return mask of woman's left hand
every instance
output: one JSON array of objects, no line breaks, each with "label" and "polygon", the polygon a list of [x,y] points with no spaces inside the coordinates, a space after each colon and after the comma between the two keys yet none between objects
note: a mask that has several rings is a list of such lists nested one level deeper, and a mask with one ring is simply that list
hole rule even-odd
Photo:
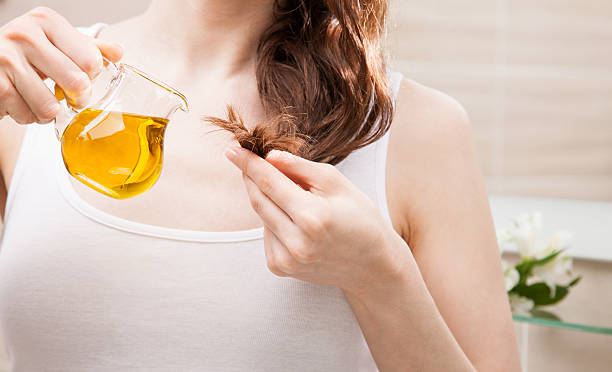
[{"label": "woman's left hand", "polygon": [[406,244],[379,212],[374,204],[333,166],[309,161],[286,152],[272,150],[264,160],[253,153],[240,147],[232,146],[226,152],[226,156],[241,170],[253,209],[259,214],[264,224],[264,242],[267,265],[271,272],[279,276],[288,276],[311,282],[333,285],[358,296],[376,293],[401,277],[404,265],[411,253]]}]

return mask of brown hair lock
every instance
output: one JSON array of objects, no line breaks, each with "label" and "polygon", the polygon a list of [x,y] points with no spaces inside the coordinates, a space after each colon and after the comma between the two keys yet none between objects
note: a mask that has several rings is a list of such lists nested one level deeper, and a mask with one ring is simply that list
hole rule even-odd
[{"label": "brown hair lock", "polygon": [[247,130],[242,120],[232,107],[228,107],[228,119],[208,117],[204,119],[232,133],[241,145],[264,157],[272,149],[285,150],[314,161],[336,164],[355,150],[370,144],[384,135],[389,128],[393,113],[393,103],[390,95],[382,46],[387,5],[387,0],[276,0],[274,4],[274,21],[263,34],[258,47],[256,76],[259,95],[268,120],[255,126],[252,131]]}]

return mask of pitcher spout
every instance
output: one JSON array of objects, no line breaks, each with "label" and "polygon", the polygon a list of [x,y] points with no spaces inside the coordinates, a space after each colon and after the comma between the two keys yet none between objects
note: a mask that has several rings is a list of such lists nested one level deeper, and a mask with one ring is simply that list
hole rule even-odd
[{"label": "pitcher spout", "polygon": [[190,109],[189,103],[187,99],[183,94],[176,90],[175,89],[173,93],[174,93],[179,103],[177,104],[179,104],[178,108],[180,108],[183,112],[187,113],[191,110]]},{"label": "pitcher spout", "polygon": [[164,91],[164,95],[168,97],[173,96],[176,100],[176,105],[167,113],[167,117],[177,111],[180,107],[180,109],[185,112],[189,112],[190,106],[187,99],[185,95],[184,95],[176,89],[165,83],[155,79],[150,76],[142,71],[133,66],[125,64],[122,64],[123,68],[127,69],[154,84],[158,88]]}]

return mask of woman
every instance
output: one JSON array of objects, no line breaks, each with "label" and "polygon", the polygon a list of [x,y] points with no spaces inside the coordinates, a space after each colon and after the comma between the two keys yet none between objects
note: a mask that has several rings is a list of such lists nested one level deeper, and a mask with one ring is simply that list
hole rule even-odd
[{"label": "woman", "polygon": [[[0,166],[8,191],[0,267],[0,321],[14,370],[87,371],[126,370],[291,371],[518,370],[518,358],[485,189],[474,157],[468,121],[460,105],[442,94],[385,70],[381,47],[386,1],[322,1],[153,0],[145,14],[111,26],[96,25],[78,32],[54,11],[38,7],[0,29],[0,113],[6,116],[0,124]],[[78,105],[87,102],[91,80],[102,68],[102,54],[113,61],[124,60],[179,88],[191,101],[193,112],[176,116],[168,128],[163,175],[154,189],[136,198],[119,202],[94,193],[65,176],[51,125],[13,125],[50,122],[60,111],[56,100],[41,79],[54,80]],[[223,116],[225,103],[233,103],[251,128],[277,115],[291,114],[299,131],[311,138],[302,158],[283,151],[271,151],[265,159],[235,145],[230,136],[201,121],[203,115]]]}]

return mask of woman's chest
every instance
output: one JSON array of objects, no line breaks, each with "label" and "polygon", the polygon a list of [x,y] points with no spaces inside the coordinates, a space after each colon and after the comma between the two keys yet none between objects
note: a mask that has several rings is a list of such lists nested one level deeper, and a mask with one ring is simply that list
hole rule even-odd
[{"label": "woman's chest", "polygon": [[0,260],[0,323],[16,365],[26,370],[38,370],[44,366],[52,370],[121,370],[130,367],[141,369],[175,366],[180,369],[233,370],[309,370],[309,363],[327,370],[345,370],[346,363],[356,366],[354,358],[364,360],[369,354],[358,325],[341,291],[337,288],[276,277],[266,269],[262,240],[221,244],[176,242],[142,237],[111,230],[102,232],[71,221],[80,231],[70,231],[46,220],[45,233],[22,238],[17,242],[8,234]]},{"label": "woman's chest", "polygon": [[[281,370],[372,371],[375,367],[358,324],[340,289],[275,276],[267,270],[260,230],[225,233],[164,229],[119,218],[94,207],[78,197],[61,165],[61,159],[48,156],[58,153],[53,137],[42,128],[28,137],[4,232],[0,257],[0,321],[16,370],[104,371],[109,370],[177,370],[272,371]],[[163,222],[173,218],[167,210],[159,210],[153,205],[149,212],[158,214]],[[236,174],[236,185],[241,188],[241,176]],[[155,196],[155,188],[142,196]],[[221,206],[217,218],[224,219]],[[173,185],[180,190],[181,181]]]}]

